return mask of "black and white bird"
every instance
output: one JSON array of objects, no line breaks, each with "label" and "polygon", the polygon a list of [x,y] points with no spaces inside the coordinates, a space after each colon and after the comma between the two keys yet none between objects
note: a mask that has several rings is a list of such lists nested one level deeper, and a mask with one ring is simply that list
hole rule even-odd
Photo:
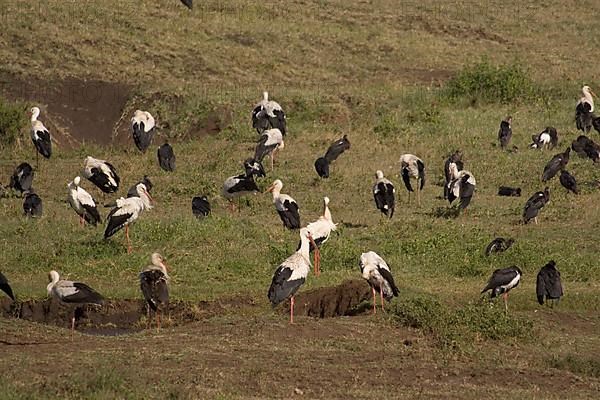
[{"label": "black and white bird", "polygon": [[535,223],[538,224],[537,217],[540,211],[550,200],[550,196],[549,189],[547,186],[544,191],[540,191],[533,194],[528,200],[524,208],[523,215],[523,223],[526,224],[532,219],[534,219]]},{"label": "black and white bird", "polygon": [[500,196],[515,197],[520,197],[521,195],[521,188],[515,188],[504,186],[500,186],[498,191],[498,195]]},{"label": "black and white bird", "polygon": [[563,294],[563,289],[561,281],[561,275],[556,266],[556,262],[551,259],[545,266],[541,268],[537,275],[536,290],[537,299],[540,305],[543,305],[545,301],[549,304],[549,300],[553,300],[552,305],[558,304]]},{"label": "black and white bird", "polygon": [[319,251],[308,229],[303,227],[300,231],[301,246],[298,250],[279,265],[274,274],[267,295],[272,305],[275,306],[290,297],[290,323],[293,324],[294,320],[294,296],[297,291],[304,283],[311,268],[309,248],[312,242],[316,252]]},{"label": "black and white bird", "polygon": [[85,190],[79,186],[81,178],[77,175],[67,186],[69,190],[68,201],[71,206],[80,217],[80,225],[84,226],[86,222],[92,225],[96,226],[101,220],[96,203],[92,196]]},{"label": "black and white bird", "polygon": [[51,137],[49,132],[42,122],[37,119],[40,114],[40,110],[37,106],[30,109],[31,113],[31,138],[36,149],[36,166],[37,168],[39,153],[45,158],[50,158],[52,153],[52,146]]},{"label": "black and white bird", "polygon": [[552,149],[557,146],[558,142],[558,135],[557,130],[553,127],[546,127],[543,131],[538,134],[532,136],[532,143],[530,144],[530,148],[539,149],[543,149],[545,148]]},{"label": "black and white bird", "polygon": [[337,140],[330,145],[325,154],[324,158],[330,163],[334,161],[345,151],[350,149],[351,145],[349,139],[345,133],[342,138]]},{"label": "black and white bird", "polygon": [[425,183],[425,165],[423,161],[415,155],[409,154],[404,154],[400,156],[401,171],[401,175],[406,188],[408,192],[408,198],[410,203],[410,193],[415,191],[412,186],[411,179],[416,179],[417,204],[420,205],[420,195]]},{"label": "black and white bird", "polygon": [[580,157],[586,157],[591,159],[595,163],[600,160],[600,146],[591,139],[584,135],[580,135],[577,139],[573,141],[571,146],[572,150],[576,152]]},{"label": "black and white bird", "polygon": [[491,289],[490,297],[494,298],[501,294],[503,297],[506,311],[508,311],[508,292],[519,285],[522,274],[521,270],[515,266],[514,266],[503,269],[496,269],[492,274],[487,284],[481,292],[481,294]]},{"label": "black and white bird", "polygon": [[594,99],[595,95],[589,86],[586,85],[582,87],[582,95],[576,105],[575,116],[576,125],[577,129],[582,131],[587,134],[591,130],[594,125],[594,121],[596,118],[594,114]]},{"label": "black and white bird", "polygon": [[10,180],[9,187],[13,189],[22,193],[31,189],[34,176],[34,172],[32,166],[26,162],[23,162],[16,167],[12,175]]},{"label": "black and white bird", "polygon": [[83,176],[97,186],[103,193],[113,193],[117,191],[120,183],[120,179],[113,165],[104,160],[96,159],[90,156],[87,156],[84,161],[84,165]]},{"label": "black and white bird", "polygon": [[128,190],[126,198],[127,197],[140,197],[138,196],[137,185],[142,182],[145,186],[148,193],[151,193],[153,187],[152,183],[147,175],[144,175],[142,179],[131,186]]},{"label": "black and white bird", "polygon": [[560,182],[563,187],[569,191],[573,192],[575,194],[579,194],[579,191],[575,177],[568,172],[568,171],[563,169],[559,177]]},{"label": "black and white bird", "polygon": [[507,116],[502,122],[501,120],[500,127],[498,133],[498,139],[503,150],[506,149],[510,142],[512,135],[512,126],[511,128],[512,120],[512,116]]},{"label": "black and white bird", "polygon": [[263,132],[256,146],[255,151],[254,159],[262,163],[264,158],[269,154],[271,161],[271,170],[273,170],[275,156],[278,151],[284,148],[283,136],[280,130],[276,128],[268,129]]},{"label": "black and white bird", "polygon": [[151,209],[152,198],[147,191],[144,184],[141,183],[137,185],[138,197],[121,198],[116,200],[116,207],[112,209],[107,217],[107,225],[104,234],[104,239],[108,239],[121,229],[125,227],[125,233],[127,245],[127,252],[131,253],[132,250],[129,235],[129,225],[135,222],[144,210]]},{"label": "black and white bird", "polygon": [[160,168],[168,172],[173,172],[176,167],[176,157],[173,149],[171,145],[167,142],[166,142],[158,148],[157,153],[158,160]]},{"label": "black and white bird", "polygon": [[6,277],[0,271],[0,289],[8,295],[8,297],[15,301],[15,299],[13,291]]},{"label": "black and white bird", "polygon": [[286,126],[286,116],[280,104],[269,99],[268,92],[264,91],[263,94],[263,98],[260,102],[256,104],[252,112],[252,126],[260,134],[264,131],[270,128],[278,128],[284,137],[287,133]]},{"label": "black and white bird", "polygon": [[281,220],[284,226],[289,229],[300,229],[300,220],[299,207],[296,201],[290,196],[286,194],[281,194],[281,191],[283,184],[281,180],[277,179],[272,184],[267,190],[267,192],[271,192],[273,197],[273,202]]},{"label": "black and white bird", "polygon": [[195,217],[199,218],[208,216],[211,212],[211,207],[209,202],[206,196],[197,196],[192,198],[192,212]]},{"label": "black and white bird", "polygon": [[329,163],[326,158],[322,157],[320,157],[315,161],[314,166],[316,171],[320,178],[329,178]]},{"label": "black and white bird", "polygon": [[[65,280],[60,280],[59,273],[53,270],[49,272],[49,278],[50,282],[47,286],[47,291],[48,295],[58,299],[61,303],[78,306],[82,306],[88,304],[92,304],[101,306],[104,302],[103,296],[93,289],[84,283]],[[74,333],[76,309],[75,307],[71,321],[71,336]]]},{"label": "black and white bird", "polygon": [[394,213],[395,207],[395,189],[393,184],[389,180],[385,178],[381,170],[376,170],[376,182],[372,190],[377,209],[386,216],[391,219]]},{"label": "black and white bird", "polygon": [[[321,216],[315,221],[310,223],[306,226],[313,239],[310,243],[309,248],[309,252],[313,252],[315,249],[315,245],[319,248],[328,240],[332,232],[336,230],[336,225],[333,221],[329,206],[330,201],[329,197],[323,197],[323,211]],[[320,252],[314,252],[314,269],[315,276],[320,276]],[[297,248],[300,248],[300,242]]]},{"label": "black and white bird", "polygon": [[551,179],[561,170],[565,168],[569,161],[571,148],[569,146],[565,151],[565,152],[554,155],[552,159],[547,163],[544,169],[542,176],[542,182],[546,182]]},{"label": "black and white bird", "polygon": [[25,196],[23,204],[24,215],[30,217],[41,217],[43,213],[43,206],[42,199],[35,193],[33,189],[29,189],[31,190],[25,192]]},{"label": "black and white bird", "polygon": [[464,164],[462,160],[462,152],[459,150],[457,150],[449,156],[445,162],[444,169],[445,180],[444,189],[444,199],[448,198],[449,185],[452,180],[457,176],[460,171],[464,169]]},{"label": "black and white bird", "polygon": [[131,120],[133,140],[136,146],[140,151],[145,152],[152,142],[153,137],[155,133],[155,118],[147,111],[136,110]]},{"label": "black and white bird", "polygon": [[470,204],[476,187],[476,180],[472,173],[466,170],[461,170],[449,184],[448,197],[448,201],[452,204],[454,200],[459,199],[458,208],[464,210]]},{"label": "black and white bird", "polygon": [[222,190],[222,194],[229,202],[232,211],[235,207],[232,200],[251,193],[256,193],[260,191],[254,179],[254,176],[263,177],[265,176],[264,168],[260,162],[252,159],[247,159],[244,163],[245,173],[227,178],[224,182]]},{"label": "black and white bird", "polygon": [[193,8],[193,0],[181,0],[181,3],[185,5],[189,10],[192,10]]},{"label": "black and white bird", "polygon": [[489,256],[494,253],[504,252],[510,248],[514,244],[514,239],[511,238],[507,239],[500,237],[493,239],[491,243],[489,243],[485,250],[485,256]]},{"label": "black and white bird", "polygon": [[150,309],[155,313],[156,319],[157,330],[160,330],[160,314],[168,310],[169,300],[169,284],[170,278],[168,274],[169,268],[165,260],[160,254],[155,252],[151,256],[151,264],[143,269],[139,275],[140,281],[140,288],[147,304],[148,326],[150,323]]},{"label": "black and white bird", "polygon": [[371,286],[373,297],[373,313],[376,314],[376,293],[380,294],[382,312],[385,311],[384,304],[384,299],[390,301],[393,297],[397,297],[399,293],[390,269],[386,262],[377,253],[370,251],[361,255],[359,264],[362,276],[369,284]]}]

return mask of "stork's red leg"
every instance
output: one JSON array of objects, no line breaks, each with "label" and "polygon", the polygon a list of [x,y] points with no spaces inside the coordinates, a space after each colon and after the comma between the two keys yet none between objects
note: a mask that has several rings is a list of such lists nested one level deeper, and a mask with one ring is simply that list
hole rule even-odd
[{"label": "stork's red leg", "polygon": [[132,249],[129,236],[129,232],[128,225],[125,225],[125,231],[127,243],[127,252],[130,253],[132,252]]},{"label": "stork's red leg", "polygon": [[372,286],[373,300],[373,314],[376,314],[376,292],[374,288]]},{"label": "stork's red leg", "polygon": [[294,316],[294,305],[295,299],[294,301],[294,296],[291,297],[290,306],[290,324],[293,324],[294,322],[293,318]]},{"label": "stork's red leg", "polygon": [[380,292],[381,306],[383,312],[385,312],[384,304],[383,289],[384,288],[380,288]]}]

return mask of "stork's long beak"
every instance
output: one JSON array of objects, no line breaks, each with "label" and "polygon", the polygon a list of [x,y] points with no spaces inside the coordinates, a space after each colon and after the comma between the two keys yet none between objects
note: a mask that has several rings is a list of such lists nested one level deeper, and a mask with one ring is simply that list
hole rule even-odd
[{"label": "stork's long beak", "polygon": [[144,190],[144,192],[148,197],[150,201],[151,204],[155,203],[154,202],[154,200],[147,190]]},{"label": "stork's long beak", "polygon": [[590,89],[590,94],[595,98],[597,99],[598,98],[596,94],[591,90]]},{"label": "stork's long beak", "polygon": [[273,191],[274,187],[274,185],[270,185],[272,186],[268,187],[264,193],[271,192]]},{"label": "stork's long beak", "polygon": [[169,271],[170,273],[171,267],[163,260],[161,264],[164,266],[168,273]]}]

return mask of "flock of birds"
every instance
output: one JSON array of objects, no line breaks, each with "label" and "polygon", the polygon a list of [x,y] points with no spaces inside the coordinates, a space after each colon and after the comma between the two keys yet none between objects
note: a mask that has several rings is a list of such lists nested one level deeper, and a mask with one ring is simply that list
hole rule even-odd
[{"label": "flock of birds", "polygon": [[[267,190],[272,193],[274,206],[285,228],[299,230],[300,240],[296,251],[279,265],[274,274],[268,292],[268,297],[273,306],[290,299],[290,322],[294,323],[294,295],[306,280],[311,268],[310,254],[314,252],[314,275],[320,276],[320,248],[336,229],[329,207],[330,199],[324,196],[322,216],[302,228],[299,205],[289,194],[282,194],[283,182],[277,178]],[[265,91],[263,98],[253,109],[251,115],[252,125],[260,136],[253,156],[244,162],[244,173],[226,178],[223,184],[222,194],[234,210],[233,199],[260,191],[254,177],[267,177],[262,162],[268,156],[273,171],[275,155],[284,148],[284,139],[287,133],[286,116],[280,104],[270,99]],[[128,228],[145,212],[153,208],[152,183],[145,175],[140,181],[130,187],[125,198],[120,198],[107,206],[113,207],[107,216],[104,238],[108,239],[124,228],[128,252],[132,251]],[[155,253],[151,257],[151,264],[140,272],[140,287],[149,309],[156,313],[156,324],[160,328],[160,312],[167,309],[169,301],[168,268],[161,254]],[[449,156],[444,165],[445,182],[443,195],[451,204],[458,199],[458,211],[466,211],[476,191],[476,181],[473,174],[465,169],[461,151],[457,150]],[[559,180],[564,187],[575,194],[579,193],[576,180],[566,169],[571,149],[581,156],[590,158],[596,163],[600,158],[600,146],[582,134],[563,152],[552,157],[543,170],[541,182],[547,182],[560,172]],[[361,254],[359,263],[362,276],[370,285],[373,293],[373,312],[376,312],[376,293],[380,295],[381,307],[399,293],[390,268],[383,258],[372,251]],[[56,271],[49,272],[48,294],[67,304],[102,304],[105,298],[84,283],[62,280]],[[81,225],[89,224],[95,226],[102,223],[97,201],[81,185],[81,176],[76,176],[67,186],[69,203],[79,217]],[[82,175],[105,194],[116,193],[120,186],[121,180],[114,166],[109,162],[88,156],[84,159]],[[9,187],[24,194],[24,214],[35,216],[42,215],[42,201],[32,188],[34,169],[27,163],[21,163],[14,172]],[[399,158],[400,173],[410,201],[410,194],[416,192],[417,204],[421,203],[420,194],[426,182],[425,161],[412,154],[404,154]],[[560,274],[553,260],[538,271],[536,293],[540,305],[549,300],[557,303],[563,294]],[[489,291],[492,298],[502,295],[508,311],[508,292],[519,285],[522,273],[518,266],[494,270],[482,293]],[[387,219],[394,216],[396,190],[394,184],[378,169],[372,191],[376,207]],[[149,112],[136,110],[131,120],[132,139],[140,152],[145,152],[152,143],[156,126],[155,120]],[[576,126],[586,134],[593,128],[600,132],[600,119],[594,115],[594,94],[588,86],[584,86],[575,113]],[[51,135],[39,118],[40,109],[34,106],[31,110],[31,138],[36,150],[36,163],[38,154],[49,159],[52,154]],[[317,159],[314,164],[317,174],[326,180],[330,174],[330,164],[350,147],[349,138],[345,135],[330,145],[324,156]],[[529,197],[523,210],[522,220],[525,224],[533,219],[536,223],[539,212],[550,200],[549,187]],[[531,149],[554,148],[559,143],[556,128],[549,127],[532,137]],[[175,170],[175,155],[172,147],[167,142],[158,148],[157,155],[160,167],[167,171]],[[208,216],[212,210],[206,195],[192,198],[192,213],[199,217]],[[500,123],[498,139],[502,149],[507,149],[512,138],[511,116]],[[513,239],[496,238],[486,248],[485,255],[508,250],[514,242]],[[521,196],[521,189],[501,186],[497,193],[502,196]],[[11,299],[15,297],[6,277],[0,273],[0,287]],[[75,324],[75,312],[70,326],[73,332]]]}]

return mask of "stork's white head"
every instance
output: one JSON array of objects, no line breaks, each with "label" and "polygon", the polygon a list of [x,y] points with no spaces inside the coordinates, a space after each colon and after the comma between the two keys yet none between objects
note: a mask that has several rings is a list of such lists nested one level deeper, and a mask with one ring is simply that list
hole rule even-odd
[{"label": "stork's white head", "polygon": [[73,181],[73,182],[75,186],[79,186],[80,184],[80,180],[82,179],[78,176],[76,176]]},{"label": "stork's white head", "polygon": [[281,190],[283,186],[283,184],[281,180],[277,179],[272,184],[267,190],[269,192],[271,192],[275,194],[278,194]]},{"label": "stork's white head", "polygon": [[31,121],[36,121],[39,116],[40,112],[40,109],[37,107],[32,107],[30,111],[31,113]]},{"label": "stork's white head", "polygon": [[378,179],[382,179],[384,176],[382,171],[381,170],[377,170],[376,173],[376,178]]},{"label": "stork's white head", "polygon": [[331,200],[327,197],[324,197],[323,199],[325,207],[326,206],[328,206],[328,205],[330,201]]},{"label": "stork's white head", "polygon": [[51,270],[48,275],[49,282],[50,282],[47,287],[47,292],[49,296],[53,287],[59,280],[59,275],[57,271],[53,270]]},{"label": "stork's white head", "polygon": [[583,97],[590,99],[593,97],[597,97],[590,87],[586,85],[585,84],[582,88],[582,93]]},{"label": "stork's white head", "polygon": [[169,267],[166,263],[166,261],[162,255],[157,252],[153,252],[151,256],[151,260],[152,264],[156,266],[161,268],[163,271],[163,273],[167,274],[168,269],[169,271]]},{"label": "stork's white head", "polygon": [[263,99],[264,101],[268,101],[268,93],[269,92],[265,91],[263,93]]}]

